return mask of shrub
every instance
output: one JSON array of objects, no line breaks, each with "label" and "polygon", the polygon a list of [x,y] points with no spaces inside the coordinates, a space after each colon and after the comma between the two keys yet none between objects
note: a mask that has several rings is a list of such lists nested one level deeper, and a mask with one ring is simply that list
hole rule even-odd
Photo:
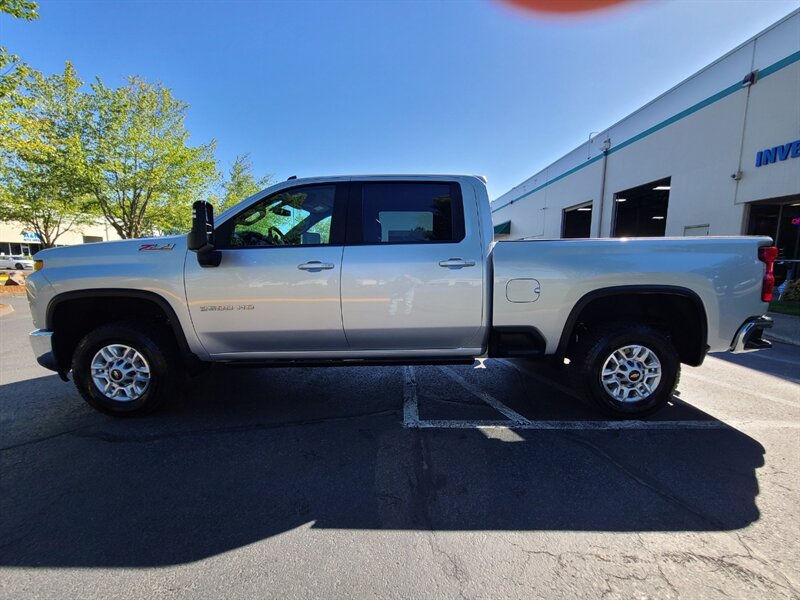
[{"label": "shrub", "polygon": [[788,283],[780,299],[783,301],[800,301],[800,279],[796,279]]}]

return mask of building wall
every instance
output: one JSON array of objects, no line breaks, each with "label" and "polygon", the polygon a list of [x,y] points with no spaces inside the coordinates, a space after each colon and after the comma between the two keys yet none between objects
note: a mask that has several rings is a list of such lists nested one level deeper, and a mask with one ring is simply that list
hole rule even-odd
[{"label": "building wall", "polygon": [[[800,139],[800,10],[795,12],[592,139],[495,200],[493,204],[493,223],[511,222],[510,237],[561,237],[562,210],[587,201],[593,201],[591,237],[612,235],[614,193],[670,176],[671,185],[665,235],[683,236],[685,226],[709,224],[709,235],[743,234],[747,202],[800,194],[800,158],[792,158],[756,168],[756,152]],[[742,85],[742,78],[756,68],[760,71],[755,85]],[[604,161],[605,165],[605,192],[600,203]],[[740,171],[740,180],[730,177]]]},{"label": "building wall", "polygon": [[[32,237],[33,232],[20,223],[10,222],[0,222],[0,254],[14,254],[21,253],[15,249],[19,245],[29,246],[32,254],[39,246]],[[56,245],[70,245],[84,243],[84,236],[99,238],[103,241],[120,239],[113,228],[102,222],[96,224],[75,227],[58,238]]]}]

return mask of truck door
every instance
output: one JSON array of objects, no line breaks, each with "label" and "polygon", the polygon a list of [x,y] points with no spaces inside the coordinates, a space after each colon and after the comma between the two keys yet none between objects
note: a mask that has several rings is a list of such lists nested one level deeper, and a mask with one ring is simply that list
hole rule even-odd
[{"label": "truck door", "polygon": [[[344,327],[350,350],[390,351],[442,350],[449,355],[457,354],[472,355],[481,345],[483,307],[483,257],[472,195],[465,201],[459,183],[444,181],[366,181],[351,183],[347,234],[342,273],[342,310]],[[465,219],[465,206],[469,208],[471,218]]]},{"label": "truck door", "polygon": [[216,357],[255,358],[309,351],[341,351],[347,349],[342,323],[340,303],[340,282],[346,208],[346,184],[303,185],[282,190],[250,205],[216,228],[216,246],[222,253],[221,264],[215,268],[201,268],[191,252],[187,257],[185,272],[186,294],[191,317],[198,336],[208,352]]}]

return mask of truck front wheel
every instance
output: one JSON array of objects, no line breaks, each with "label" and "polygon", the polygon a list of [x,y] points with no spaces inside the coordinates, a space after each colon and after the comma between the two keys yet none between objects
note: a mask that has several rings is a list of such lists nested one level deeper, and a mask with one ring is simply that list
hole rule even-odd
[{"label": "truck front wheel", "polygon": [[73,355],[72,368],[75,384],[82,396],[93,408],[110,415],[120,417],[131,417],[148,413],[163,405],[177,390],[178,377],[172,372],[179,366],[174,340],[168,333],[154,324],[134,322],[104,324],[87,334],[79,343]]},{"label": "truck front wheel", "polygon": [[680,362],[678,355],[668,338],[660,332],[648,325],[635,322],[615,322],[596,326],[583,335],[576,349],[572,363],[578,371],[577,381],[582,393],[593,401],[604,412],[618,418],[639,418],[653,413],[661,409],[671,397],[679,380]]}]

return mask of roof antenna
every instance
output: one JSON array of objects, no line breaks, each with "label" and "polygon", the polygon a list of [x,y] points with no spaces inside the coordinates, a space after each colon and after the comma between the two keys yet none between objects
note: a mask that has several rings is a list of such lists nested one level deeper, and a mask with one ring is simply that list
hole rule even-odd
[{"label": "roof antenna", "polygon": [[289,177],[288,176],[287,181],[297,179],[297,176],[295,175],[293,175]]}]

